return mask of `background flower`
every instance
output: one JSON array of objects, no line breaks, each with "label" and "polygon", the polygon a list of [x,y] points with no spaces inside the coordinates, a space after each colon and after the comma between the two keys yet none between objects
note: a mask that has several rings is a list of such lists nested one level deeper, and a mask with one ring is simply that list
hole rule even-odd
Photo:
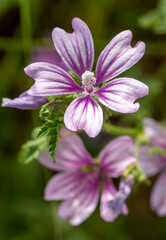
[{"label": "background flower", "polygon": [[[63,200],[59,208],[59,216],[63,219],[70,218],[70,223],[73,225],[78,225],[91,215],[96,208],[99,199],[100,189],[100,184],[103,184],[100,207],[100,216],[106,221],[110,222],[115,220],[120,213],[127,215],[128,211],[124,202],[129,193],[124,192],[124,186],[128,188],[123,182],[120,187],[121,196],[119,195],[121,203],[117,208],[108,206],[108,202],[115,199],[117,191],[110,177],[116,178],[120,176],[129,165],[134,163],[135,159],[133,155],[133,145],[131,137],[125,136],[119,137],[108,143],[100,153],[98,162],[95,162],[94,160],[85,148],[83,143],[79,136],[75,134],[70,135],[72,133],[63,129],[60,134],[60,139],[57,147],[56,158],[56,164],[50,159],[49,154],[44,152],[39,155],[39,159],[40,163],[49,168],[56,171],[61,171],[50,179],[46,187],[44,196],[45,200]],[[66,138],[65,135],[68,135]]]},{"label": "background flower", "polygon": [[159,123],[152,119],[148,118],[147,118],[143,120],[144,128],[144,132],[147,138],[149,139],[151,146],[144,146],[140,148],[140,160],[139,158],[141,168],[147,176],[152,176],[160,172],[162,172],[156,181],[154,185],[151,193],[150,200],[151,208],[160,216],[166,216],[166,156],[161,154],[154,154],[152,155],[148,154],[152,146],[156,146],[160,148],[161,149],[166,150],[166,131]]}]

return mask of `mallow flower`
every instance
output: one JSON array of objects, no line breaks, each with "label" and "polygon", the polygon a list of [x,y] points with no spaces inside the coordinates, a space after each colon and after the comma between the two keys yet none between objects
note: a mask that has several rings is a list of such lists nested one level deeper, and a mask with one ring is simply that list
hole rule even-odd
[{"label": "mallow flower", "polygon": [[160,172],[162,172],[161,173],[157,179],[153,187],[150,198],[150,203],[152,210],[156,212],[158,216],[166,216],[166,155],[164,154],[152,154],[154,155],[149,154],[149,152],[152,146],[157,147],[161,149],[166,151],[166,129],[163,128],[158,122],[154,120],[149,118],[145,118],[143,122],[144,128],[144,132],[145,136],[149,139],[149,145],[143,146],[140,149],[140,155],[139,160],[140,166],[145,174],[148,176],[152,176]]},{"label": "mallow flower", "polygon": [[12,99],[8,98],[2,98],[2,107],[8,107],[15,108],[19,109],[26,110],[38,109],[48,101],[46,97],[34,96],[31,95],[26,92],[28,91],[26,91],[24,92],[16,98]]},{"label": "mallow flower", "polygon": [[103,120],[103,112],[100,103],[113,110],[122,113],[131,113],[136,112],[139,108],[139,103],[134,103],[135,100],[148,94],[148,87],[144,84],[132,78],[121,77],[117,78],[106,84],[105,83],[127,70],[140,60],[144,54],[145,50],[145,44],[142,42],[138,42],[135,47],[131,47],[132,34],[131,31],[127,30],[120,33],[112,39],[99,56],[96,67],[95,72],[92,71],[94,59],[94,46],[91,33],[87,25],[80,18],[74,18],[72,21],[74,32],[70,34],[59,28],[55,28],[52,33],[52,36],[55,47],[62,60],[69,70],[75,74],[79,79],[74,80],[68,72],[58,66],[44,62],[39,62],[33,63],[25,68],[25,73],[34,79],[35,83],[28,92],[29,94],[37,96],[58,96],[66,94],[73,94],[74,99],[67,108],[64,114],[64,122],[67,128],[72,131],[76,131],[79,129],[83,129],[91,137],[96,137],[102,128]]},{"label": "mallow flower", "polygon": [[100,210],[100,214],[104,221],[110,222],[115,220],[120,213],[126,215],[128,212],[127,206],[124,202],[130,193],[130,188],[132,185],[131,180],[121,180],[123,181],[120,185],[119,191],[117,192],[116,188],[111,178],[116,178],[120,177],[126,168],[135,162],[135,158],[133,155],[133,144],[132,139],[128,136],[122,136],[115,139],[108,143],[100,153],[98,159],[94,160],[90,154],[87,151],[80,137],[76,134],[64,129],[61,130],[56,153],[56,164],[51,160],[48,153],[44,152],[40,153],[39,158],[39,162],[46,167],[59,172],[53,176],[46,186],[44,195],[44,199],[50,201],[62,200],[58,213],[61,219],[65,219],[70,218],[70,224],[75,225],[79,225],[93,213],[97,206],[100,194],[101,191]]}]

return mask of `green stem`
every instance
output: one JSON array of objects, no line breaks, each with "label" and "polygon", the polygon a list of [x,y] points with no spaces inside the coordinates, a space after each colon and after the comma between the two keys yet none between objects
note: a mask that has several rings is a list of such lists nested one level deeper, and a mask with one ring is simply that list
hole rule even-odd
[{"label": "green stem", "polygon": [[23,48],[25,56],[27,55],[27,52],[29,52],[31,45],[32,47],[31,38],[31,13],[30,4],[30,0],[19,0],[20,13],[21,25],[22,40]]},{"label": "green stem", "polygon": [[103,127],[103,131],[104,131],[110,134],[120,135],[124,135],[137,136],[139,134],[138,130],[130,128],[126,128],[125,126],[125,128],[117,126],[114,126],[108,123],[104,123]]}]

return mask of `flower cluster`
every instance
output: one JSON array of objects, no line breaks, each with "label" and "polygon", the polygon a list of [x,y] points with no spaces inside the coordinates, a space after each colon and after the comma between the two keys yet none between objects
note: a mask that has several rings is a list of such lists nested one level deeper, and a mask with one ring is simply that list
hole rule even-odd
[{"label": "flower cluster", "polygon": [[[137,112],[140,106],[135,100],[147,96],[149,89],[145,84],[135,79],[126,77],[116,77],[137,63],[145,53],[145,44],[140,41],[133,47],[131,46],[132,34],[129,30],[123,31],[114,37],[99,55],[95,69],[93,69],[94,57],[94,46],[91,33],[87,25],[78,18],[73,18],[72,23],[74,33],[68,33],[58,27],[51,32],[56,52],[40,51],[34,54],[34,60],[38,60],[25,68],[25,73],[35,80],[34,85],[15,99],[3,98],[2,106],[28,110],[41,108],[40,116],[45,122],[38,132],[38,136],[43,138],[33,140],[23,147],[24,155],[32,159],[37,156],[40,163],[51,170],[58,171],[47,184],[44,195],[44,199],[49,201],[62,200],[58,213],[63,220],[69,218],[72,225],[79,225],[93,213],[100,199],[100,215],[106,222],[112,222],[121,214],[125,215],[129,212],[125,202],[134,187],[134,183],[139,183],[151,176],[163,171],[156,182],[151,194],[151,207],[160,216],[166,216],[166,191],[164,186],[166,178],[166,131],[154,120],[147,118],[143,120],[143,129],[134,131],[134,139],[127,135],[120,136],[109,142],[99,154],[98,158],[93,158],[86,149],[80,137],[74,132],[81,129],[85,131],[89,137],[93,138],[97,136],[105,123],[103,119],[103,112],[107,108],[120,113],[132,113]],[[114,178],[118,178],[119,188],[114,180]],[[34,156],[29,156],[32,151]],[[47,138],[43,135],[47,132]],[[56,159],[56,163],[52,161]]]},{"label": "flower cluster", "polygon": [[[64,121],[66,128],[72,131],[76,131],[82,129],[91,137],[97,136],[101,130],[103,122],[103,114],[102,109],[98,102],[115,111],[122,113],[131,113],[136,112],[139,108],[139,103],[133,103],[136,99],[146,96],[148,93],[148,87],[144,84],[132,78],[121,77],[111,80],[131,67],[143,57],[145,50],[145,44],[142,42],[138,42],[135,47],[131,47],[132,33],[128,30],[120,33],[110,41],[110,42],[101,53],[98,59],[95,71],[95,74],[92,70],[94,59],[94,46],[92,36],[88,27],[83,21],[78,18],[74,18],[72,24],[74,31],[72,34],[67,33],[63,30],[58,28],[54,28],[52,35],[55,47],[60,57],[57,57],[56,65],[46,62],[41,62],[33,63],[26,67],[25,70],[26,74],[35,79],[35,83],[27,93],[37,98],[37,97],[60,96],[66,94],[74,94],[75,98],[67,108],[64,114]],[[18,107],[19,98],[12,101],[12,105],[4,99],[3,106],[7,106]],[[22,107],[26,109],[27,102],[20,95]],[[77,82],[70,76],[69,71],[72,71],[77,77]]]}]

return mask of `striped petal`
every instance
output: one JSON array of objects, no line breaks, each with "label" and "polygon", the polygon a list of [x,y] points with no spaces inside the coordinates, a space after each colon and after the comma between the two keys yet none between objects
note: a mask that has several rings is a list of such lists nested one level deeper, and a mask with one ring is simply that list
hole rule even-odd
[{"label": "striped petal", "polygon": [[64,122],[67,128],[72,131],[77,131],[78,129],[82,129],[91,137],[96,137],[99,133],[101,131],[103,120],[103,113],[101,108],[88,94],[87,96],[78,98],[71,102],[71,103],[68,107],[64,115]]},{"label": "striped petal", "polygon": [[162,216],[160,217],[166,216],[166,171],[164,171],[158,178],[152,190],[150,200],[151,208],[156,212],[158,216]]},{"label": "striped petal", "polygon": [[118,78],[114,80],[113,80],[107,84],[102,88],[95,92],[96,95],[98,95],[99,100],[102,104],[115,111],[123,113],[132,113],[138,111],[139,107],[139,103],[134,103],[134,101],[138,98],[139,98],[143,97],[147,95],[149,90],[147,86],[139,81],[131,78]]},{"label": "striped petal", "polygon": [[84,167],[93,165],[93,160],[91,156],[87,151],[82,140],[81,139],[78,135],[63,128],[60,133],[59,139],[56,152],[56,163],[53,162],[49,156],[49,152],[45,153],[44,152],[40,153],[39,157],[38,158],[39,162],[46,167],[53,170],[64,170],[71,171]]},{"label": "striped petal", "polygon": [[99,196],[99,182],[97,178],[95,173],[89,172],[88,176],[87,174],[86,182],[84,182],[84,187],[82,184],[82,187],[78,193],[72,198],[70,198],[62,203],[59,208],[59,216],[63,219],[70,218],[70,224],[76,226],[80,224],[92,214],[96,208],[98,202]]},{"label": "striped petal", "polygon": [[164,166],[165,168],[166,166],[166,157],[162,155],[158,154],[149,155],[148,153],[150,149],[150,147],[148,146],[141,146],[139,152],[139,164],[143,172],[148,176],[152,176],[156,174],[162,170]]},{"label": "striped petal", "polygon": [[51,179],[47,184],[45,190],[44,199],[47,200],[62,200],[71,198],[75,196],[84,186],[87,180],[88,174],[90,173],[80,172],[67,172],[65,173],[61,173],[57,174],[51,178]]},{"label": "striped petal", "polygon": [[131,47],[132,33],[131,31],[127,30],[120,33],[114,37],[101,53],[98,59],[96,69],[96,75],[97,79],[96,84],[97,85],[112,78],[117,76],[131,67],[141,59],[144,54],[145,50],[145,45],[143,42],[139,42],[134,46],[136,47]]},{"label": "striped petal", "polygon": [[54,43],[56,49],[63,61],[69,69],[73,71],[74,73],[80,77],[87,70],[91,71],[94,59],[94,49],[93,40],[91,34],[91,33],[88,27],[83,21],[78,18],[74,18],[72,21],[72,24],[74,31],[72,34],[66,32],[62,29],[58,28],[55,28],[52,33],[52,36]]},{"label": "striped petal", "polygon": [[154,120],[149,118],[145,118],[143,121],[144,128],[144,132],[147,138],[155,145],[159,147],[159,148],[166,149],[166,129],[163,128],[158,122]]},{"label": "striped petal", "polygon": [[[107,222],[111,222],[115,220],[117,218],[120,213],[121,212],[114,211],[113,209],[109,208],[109,202],[114,200],[117,192],[115,187],[112,181],[108,179],[107,179],[104,186],[104,189],[101,196],[100,211],[100,215],[103,219],[103,220]],[[124,204],[123,203],[122,209],[122,213],[126,215],[128,212],[127,206]]]},{"label": "striped petal", "polygon": [[82,92],[83,90],[80,86],[76,84],[69,74],[61,68],[55,65],[48,63],[43,62],[39,62],[37,63],[33,63],[28,66],[24,69],[25,73],[31,77],[35,80],[35,84],[31,87],[27,94],[29,94],[37,96],[55,96],[59,95],[68,94],[79,92]]},{"label": "striped petal", "polygon": [[132,138],[128,136],[120,136],[122,137],[118,137],[107,144],[104,149],[103,149],[99,155],[99,158],[101,163],[103,167],[109,175],[109,176],[114,177],[119,177],[129,165],[134,163],[136,161],[134,156],[133,153],[133,145]]},{"label": "striped petal", "polygon": [[13,99],[7,98],[3,98],[2,101],[2,107],[8,107],[20,109],[25,110],[37,109],[39,108],[47,102],[47,99],[45,97],[33,96],[29,95],[26,90],[26,92],[22,93],[19,97]]}]

